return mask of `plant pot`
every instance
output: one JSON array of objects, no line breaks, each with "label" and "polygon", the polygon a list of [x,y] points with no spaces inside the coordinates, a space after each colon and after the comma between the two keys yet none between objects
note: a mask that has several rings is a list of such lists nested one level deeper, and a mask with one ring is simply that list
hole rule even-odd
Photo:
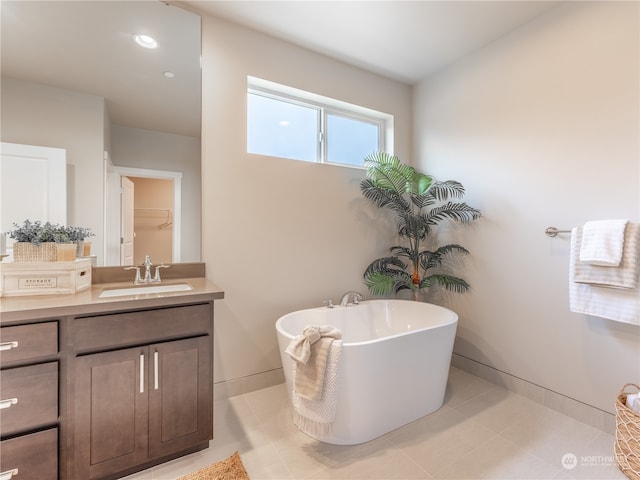
[{"label": "plant pot", "polygon": [[56,245],[56,253],[57,251],[56,260],[59,261],[75,261],[77,252],[77,245],[74,243],[68,243],[66,244],[60,243]]},{"label": "plant pot", "polygon": [[13,252],[14,262],[52,262],[57,260],[57,254],[56,243],[52,242],[46,242],[39,245],[35,245],[29,242],[15,242],[13,245]]}]

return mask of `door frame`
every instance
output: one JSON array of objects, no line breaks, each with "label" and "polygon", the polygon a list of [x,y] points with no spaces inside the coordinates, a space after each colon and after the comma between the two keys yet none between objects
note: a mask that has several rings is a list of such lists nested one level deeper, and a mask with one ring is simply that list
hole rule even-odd
[{"label": "door frame", "polygon": [[[172,243],[172,263],[177,263],[181,261],[181,188],[182,172],[158,170],[139,168],[116,166],[114,164],[112,173],[114,177],[114,184],[121,185],[121,177],[136,177],[156,179],[171,180],[173,183],[173,190],[174,194],[173,203],[173,220]],[[118,189],[117,202],[114,195],[110,200],[105,202],[105,218],[109,218],[109,211],[115,207],[114,203],[117,203],[117,217],[120,218],[121,204],[120,191]],[[112,244],[116,239],[113,235],[109,236],[105,236],[109,237],[105,243],[105,252],[116,247],[119,252],[119,244],[117,246]],[[121,235],[119,234],[117,238],[118,243]],[[110,258],[105,255],[105,259]]]},{"label": "door frame", "polygon": [[134,265],[135,241],[135,225],[134,216],[135,184],[129,177],[120,176],[121,203],[120,216],[120,266]]}]

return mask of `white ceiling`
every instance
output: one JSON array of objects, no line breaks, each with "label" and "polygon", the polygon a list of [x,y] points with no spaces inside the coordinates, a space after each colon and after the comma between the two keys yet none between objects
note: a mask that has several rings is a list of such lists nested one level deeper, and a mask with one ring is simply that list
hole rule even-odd
[{"label": "white ceiling", "polygon": [[[1,71],[3,76],[27,80],[104,97],[113,123],[129,126],[200,137],[201,110],[200,91],[200,17],[181,8],[154,1],[1,1]],[[131,40],[134,33],[145,33],[157,39],[160,48],[153,50],[142,49]],[[174,71],[175,77],[171,79],[163,77],[163,71]]]},{"label": "white ceiling", "polygon": [[[1,0],[1,61],[2,75],[51,85],[105,97],[113,123],[141,128],[194,136],[200,135],[200,18],[184,9],[158,1],[43,1]],[[192,0],[172,3],[235,22],[408,84],[414,84],[436,71],[557,6],[558,1],[399,1],[230,1]],[[136,32],[151,34],[159,40],[160,48],[150,51],[136,46],[130,38]],[[166,69],[175,72],[175,78],[169,80],[161,75]]]},{"label": "white ceiling", "polygon": [[227,1],[192,0],[184,2],[202,11],[252,28],[310,49],[412,85],[454,61],[528,22],[558,5],[558,1],[530,1],[518,0],[484,1],[480,0],[464,1],[445,0],[415,1],[388,0],[384,1]]}]

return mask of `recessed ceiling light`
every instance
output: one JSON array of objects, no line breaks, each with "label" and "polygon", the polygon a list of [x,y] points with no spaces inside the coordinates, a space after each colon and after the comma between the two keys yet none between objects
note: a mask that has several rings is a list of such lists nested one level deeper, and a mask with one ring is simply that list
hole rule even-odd
[{"label": "recessed ceiling light", "polygon": [[158,47],[156,40],[152,37],[147,35],[141,34],[136,34],[132,36],[134,40],[139,46],[150,49],[153,49]]},{"label": "recessed ceiling light", "polygon": [[169,78],[174,78],[175,76],[176,75],[172,72],[170,71],[166,71],[164,72],[163,73],[164,77]]}]

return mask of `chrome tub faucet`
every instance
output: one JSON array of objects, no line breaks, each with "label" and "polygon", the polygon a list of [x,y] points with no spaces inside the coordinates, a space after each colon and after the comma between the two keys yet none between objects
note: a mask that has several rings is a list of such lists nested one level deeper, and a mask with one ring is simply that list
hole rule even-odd
[{"label": "chrome tub faucet", "polygon": [[364,300],[363,299],[363,295],[359,292],[355,291],[348,291],[343,295],[341,299],[340,304],[341,307],[345,307],[347,306],[349,302],[349,298],[352,297],[353,301],[352,300],[353,305],[358,305],[360,301]]}]

